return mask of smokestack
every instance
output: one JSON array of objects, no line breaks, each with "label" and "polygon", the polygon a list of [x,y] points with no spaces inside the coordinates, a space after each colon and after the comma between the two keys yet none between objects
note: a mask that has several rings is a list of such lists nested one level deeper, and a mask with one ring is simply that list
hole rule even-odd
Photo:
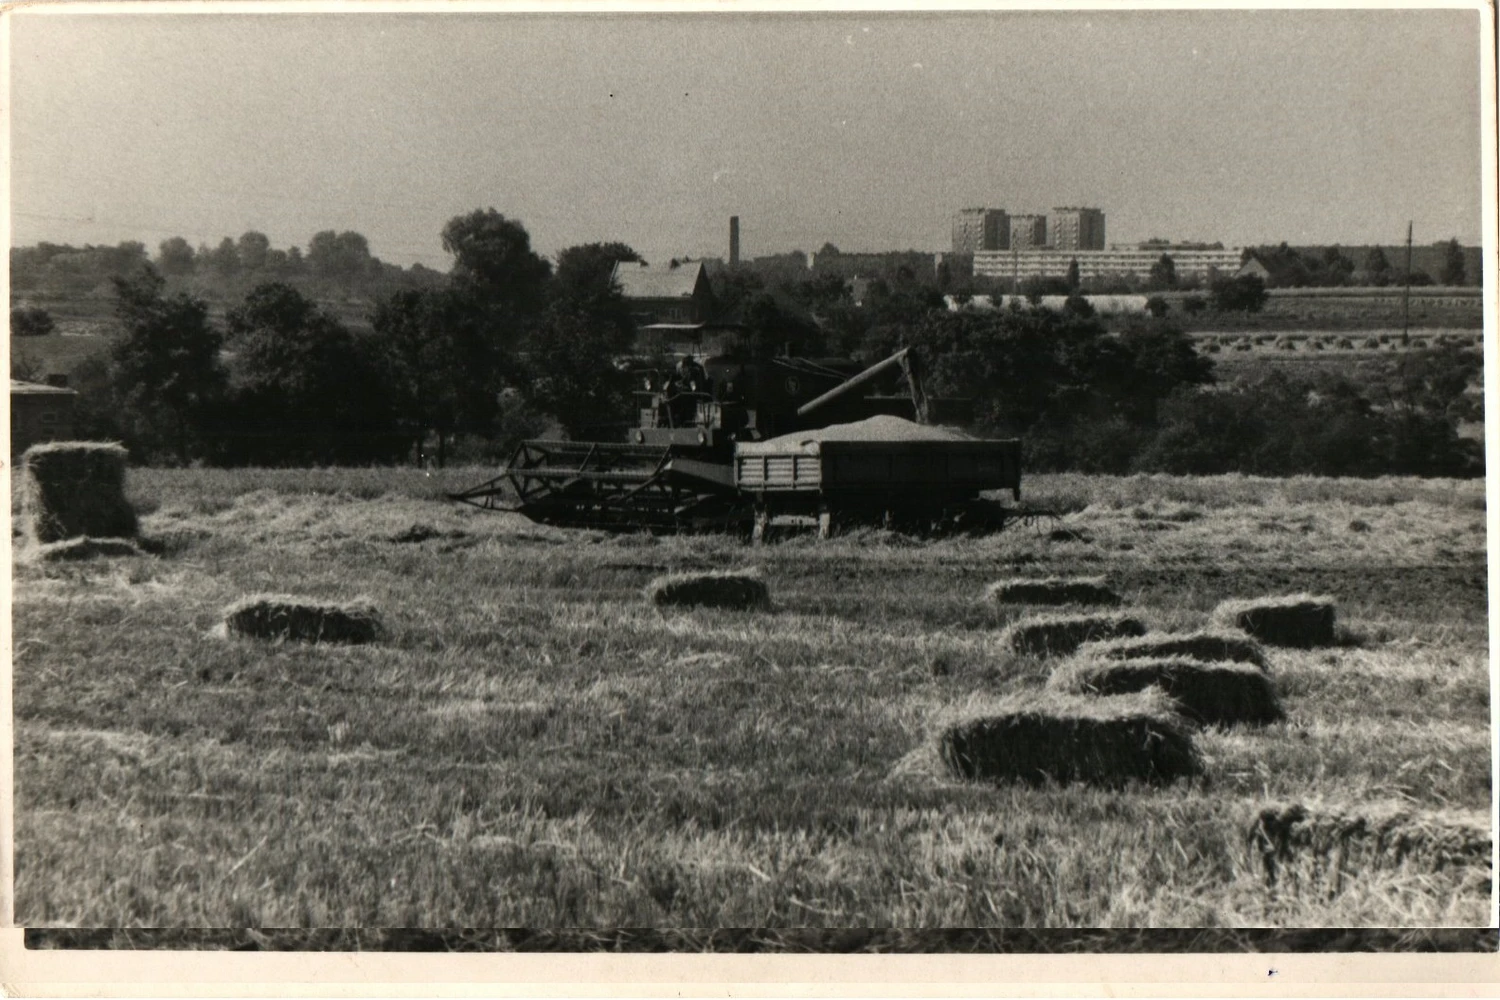
[{"label": "smokestack", "polygon": [[740,256],[739,216],[731,216],[730,221],[729,263],[732,267],[739,264]]}]

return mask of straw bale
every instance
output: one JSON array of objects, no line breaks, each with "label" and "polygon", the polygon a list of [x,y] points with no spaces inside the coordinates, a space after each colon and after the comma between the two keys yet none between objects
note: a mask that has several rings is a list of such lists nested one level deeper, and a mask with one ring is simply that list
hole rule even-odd
[{"label": "straw bale", "polygon": [[948,771],[958,778],[1004,783],[1080,782],[1115,787],[1133,780],[1156,784],[1202,773],[1203,765],[1192,740],[1190,725],[1158,690],[1117,697],[1085,699],[1045,691],[1015,696],[951,722],[938,733],[938,751]]},{"label": "straw bale", "polygon": [[1068,578],[1058,577],[1031,579],[1020,578],[999,581],[991,584],[985,589],[985,598],[988,602],[1005,604],[1057,605],[1068,604],[1119,605],[1120,596],[1107,586],[1105,576]]},{"label": "straw bale", "polygon": [[126,557],[143,555],[142,551],[134,540],[122,538],[97,538],[82,536],[39,546],[36,550],[36,560],[43,562],[78,561],[101,557]]},{"label": "straw bale", "polygon": [[1329,597],[1300,594],[1290,596],[1227,600],[1218,605],[1213,614],[1215,623],[1240,629],[1266,644],[1286,647],[1309,648],[1334,644],[1336,608],[1334,600]]},{"label": "straw bale", "polygon": [[1022,655],[1069,655],[1085,642],[1144,635],[1147,627],[1137,618],[1124,614],[1080,614],[1076,615],[1034,615],[1018,620],[1005,629],[1000,638],[1002,646]]},{"label": "straw bale", "polygon": [[1246,834],[1253,861],[1257,862],[1271,884],[1287,874],[1332,874],[1338,878],[1367,869],[1404,867],[1428,873],[1459,867],[1489,873],[1494,849],[1488,817],[1478,813],[1420,811],[1398,801],[1359,804],[1285,803],[1267,805],[1254,815]]},{"label": "straw bale", "polygon": [[1185,657],[1204,662],[1228,661],[1250,663],[1266,670],[1268,666],[1264,648],[1244,632],[1227,629],[1207,629],[1188,633],[1169,633],[1087,643],[1078,649],[1079,657],[1122,660],[1144,658]]},{"label": "straw bale", "polygon": [[346,603],[321,602],[289,595],[251,595],[224,610],[224,622],[228,633],[263,639],[309,642],[366,643],[376,641],[384,632],[380,614],[371,602],[362,598]]},{"label": "straw bale", "polygon": [[696,606],[735,609],[755,609],[770,606],[769,588],[757,569],[740,571],[690,572],[665,575],[652,580],[645,589],[645,598],[656,607],[675,606]]},{"label": "straw bale", "polygon": [[1188,717],[1204,725],[1267,724],[1283,720],[1285,716],[1277,696],[1266,674],[1253,664],[1229,662],[1200,662],[1183,656],[1155,659],[1097,660],[1081,658],[1060,667],[1049,679],[1048,688],[1076,694],[1117,695],[1158,687],[1177,702]]},{"label": "straw bale", "polygon": [[138,533],[137,515],[123,495],[128,452],[118,444],[93,442],[49,442],[29,448],[24,456],[23,507],[26,535],[33,544],[44,544],[82,536],[101,538],[132,538]]}]

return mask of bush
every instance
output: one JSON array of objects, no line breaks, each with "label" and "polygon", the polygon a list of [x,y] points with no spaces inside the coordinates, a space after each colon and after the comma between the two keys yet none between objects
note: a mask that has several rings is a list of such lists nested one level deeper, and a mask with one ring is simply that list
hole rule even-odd
[{"label": "bush", "polygon": [[1194,294],[1186,296],[1182,303],[1183,310],[1189,314],[1196,314],[1205,310],[1207,304],[1206,301],[1202,296]]},{"label": "bush", "polygon": [[1269,297],[1263,280],[1255,275],[1243,275],[1232,279],[1220,279],[1214,282],[1210,291],[1215,310],[1222,312],[1240,312],[1251,313],[1260,311]]},{"label": "bush", "polygon": [[1159,319],[1165,316],[1170,310],[1170,305],[1164,297],[1159,295],[1153,295],[1148,298],[1145,304],[1146,310],[1154,317]]},{"label": "bush", "polygon": [[11,309],[10,328],[13,336],[42,336],[51,333],[54,328],[54,322],[50,314],[44,309],[37,307],[18,306]]}]

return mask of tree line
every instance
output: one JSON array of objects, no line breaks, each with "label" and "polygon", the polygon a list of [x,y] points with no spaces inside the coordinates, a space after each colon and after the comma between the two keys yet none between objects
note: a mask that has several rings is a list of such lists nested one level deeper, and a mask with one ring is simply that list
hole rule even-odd
[{"label": "tree line", "polygon": [[[617,440],[632,414],[634,323],[627,304],[609,279],[616,263],[641,258],[622,242],[568,247],[551,263],[535,253],[523,225],[489,208],[453,218],[440,233],[453,268],[433,287],[397,288],[375,302],[368,326],[352,327],[288,281],[260,281],[215,324],[206,301],[190,290],[171,291],[159,265],[146,262],[112,280],[121,332],[108,357],[75,369],[81,434],[122,439],[140,461],[275,466],[497,459],[516,441],[551,426],[572,437]],[[1274,374],[1224,385],[1216,381],[1212,362],[1166,316],[1140,317],[1111,332],[1077,294],[1060,313],[1020,305],[985,313],[948,311],[935,278],[904,267],[871,282],[856,302],[849,282],[836,274],[787,274],[772,284],[752,269],[718,267],[711,273],[720,316],[743,331],[732,351],[750,357],[781,353],[883,357],[906,344],[927,359],[930,392],[973,400],[972,427],[980,433],[1023,438],[1027,467],[1036,471],[1476,475],[1483,469],[1480,448],[1457,434],[1461,424],[1477,419],[1478,352],[1450,346],[1383,357],[1358,376]],[[1259,279],[1241,279],[1223,293],[1265,294]],[[362,259],[358,242],[344,243],[350,262]]]}]

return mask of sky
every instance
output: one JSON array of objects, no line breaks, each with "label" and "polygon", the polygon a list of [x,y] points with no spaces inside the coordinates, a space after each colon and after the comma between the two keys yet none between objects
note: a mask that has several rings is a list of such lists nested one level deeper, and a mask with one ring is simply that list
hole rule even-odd
[{"label": "sky", "polygon": [[447,269],[439,234],[449,217],[489,207],[523,223],[544,255],[581,242],[622,240],[654,262],[673,256],[727,256],[728,218],[738,214],[746,257],[835,244],[845,251],[949,248],[952,213],[970,205],[1026,212],[1077,204],[1103,209],[1110,243],[1158,237],[1242,244],[1401,243],[1410,219],[1418,242],[1481,240],[1480,18],[1476,10],[1052,11],[664,14],[365,13],[329,14],[78,14],[45,9],[20,10],[11,18],[12,244],[159,242],[179,234],[195,245],[258,229],[277,247],[302,246],[320,229],[361,231],[382,260]]}]

